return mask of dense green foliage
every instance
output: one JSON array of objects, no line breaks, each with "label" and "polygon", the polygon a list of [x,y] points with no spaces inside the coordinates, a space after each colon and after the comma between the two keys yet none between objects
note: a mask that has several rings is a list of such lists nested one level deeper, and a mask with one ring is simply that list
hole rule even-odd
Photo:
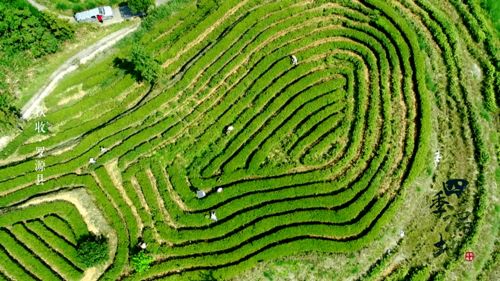
[{"label": "dense green foliage", "polygon": [[24,0],[10,0],[0,2],[0,132],[4,132],[11,128],[16,126],[19,116],[19,109],[14,106],[14,86],[16,77],[21,76],[22,69],[27,68],[33,59],[42,57],[45,55],[57,52],[63,42],[73,37],[75,30],[73,26],[66,21],[59,19],[55,16],[50,14],[40,12],[33,8]]},{"label": "dense green foliage", "polygon": [[66,21],[59,19],[55,16],[50,14],[39,12],[29,5],[23,0],[11,0],[0,3],[0,47],[4,56],[10,56],[18,52],[28,51],[29,54],[36,58],[48,54],[56,52],[59,49],[61,42],[71,38],[74,34],[74,27]]},{"label": "dense green foliage", "polygon": [[141,13],[146,13],[155,5],[155,1],[153,0],[128,0],[128,2],[127,2],[129,7],[134,14]]},{"label": "dense green foliage", "polygon": [[493,24],[496,30],[498,35],[500,35],[500,2],[495,0],[483,0],[485,1],[481,1],[481,4],[485,10],[487,10]]},{"label": "dense green foliage", "polygon": [[20,112],[18,108],[13,105],[12,96],[6,93],[0,93],[0,132],[6,131],[16,125],[20,116]]},{"label": "dense green foliage", "polygon": [[150,268],[150,264],[154,261],[154,258],[150,255],[149,255],[143,250],[142,250],[132,256],[131,259],[131,263],[133,267],[136,272],[141,272],[145,271]]},{"label": "dense green foliage", "polygon": [[107,239],[101,236],[98,237],[93,235],[89,235],[81,238],[78,242],[77,248],[77,252],[79,261],[87,267],[92,267],[101,264],[107,260],[109,255],[109,247]]},{"label": "dense green foliage", "polygon": [[155,82],[159,77],[161,73],[161,68],[158,62],[146,51],[144,47],[138,45],[133,48],[131,55],[129,60],[133,67],[134,72],[138,75],[139,80],[143,80],[147,81],[151,83]]}]

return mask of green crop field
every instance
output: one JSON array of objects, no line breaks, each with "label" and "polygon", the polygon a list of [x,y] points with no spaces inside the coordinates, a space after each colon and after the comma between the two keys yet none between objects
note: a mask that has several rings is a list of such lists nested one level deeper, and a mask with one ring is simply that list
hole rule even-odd
[{"label": "green crop field", "polygon": [[[499,39],[491,13],[480,0],[362,0],[305,1],[289,0],[173,0],[148,14],[138,31],[89,64],[66,76],[44,101],[47,112],[22,123],[23,130],[0,153],[0,280],[455,280],[499,280],[498,262],[500,214],[497,185],[500,181],[498,108],[500,88]],[[105,237],[110,249],[106,261],[90,268],[79,258],[81,239],[91,234]],[[139,80],[126,62],[138,45],[161,67],[159,78],[151,82]],[[467,181],[460,192],[448,194],[447,183],[455,178]],[[136,265],[141,253],[150,259],[143,268]],[[476,254],[473,262],[463,259],[468,251]],[[447,204],[437,201],[441,193]]]}]

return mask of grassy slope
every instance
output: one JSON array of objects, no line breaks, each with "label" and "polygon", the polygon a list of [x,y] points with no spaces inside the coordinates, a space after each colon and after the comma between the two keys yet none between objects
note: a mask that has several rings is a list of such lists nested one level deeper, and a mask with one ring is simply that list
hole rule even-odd
[{"label": "grassy slope", "polygon": [[42,86],[46,84],[48,77],[63,63],[69,58],[85,48],[91,45],[107,35],[133,23],[129,21],[126,21],[121,23],[103,27],[90,24],[84,24],[78,29],[74,39],[66,43],[60,51],[37,60],[34,60],[27,69],[23,70],[19,76],[18,86],[19,90],[16,106],[22,107]]}]

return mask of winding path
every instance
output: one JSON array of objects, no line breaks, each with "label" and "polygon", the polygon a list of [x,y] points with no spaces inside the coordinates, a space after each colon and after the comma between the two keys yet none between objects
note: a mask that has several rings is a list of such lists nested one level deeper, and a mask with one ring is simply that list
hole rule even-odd
[{"label": "winding path", "polygon": [[54,14],[59,18],[68,20],[73,23],[76,22],[74,18],[69,16],[63,15],[50,10],[45,6],[33,0],[27,0],[30,4],[38,10],[41,11],[49,11]]},{"label": "winding path", "polygon": [[[24,106],[21,111],[23,119],[29,119],[36,111],[42,101],[57,85],[62,78],[67,74],[77,69],[80,64],[84,64],[94,58],[99,53],[113,46],[117,42],[138,28],[139,24],[135,24],[135,25],[121,29],[103,38],[94,44],[81,51],[67,60],[50,76],[49,80],[50,82],[40,89]],[[28,2],[40,11],[45,11],[49,9],[45,6],[40,4],[33,0],[28,0]],[[75,18],[55,13],[59,18],[66,19],[73,23],[75,22]],[[2,148],[8,141],[7,137],[0,138],[0,148]],[[124,20],[120,15],[113,23],[114,23]],[[119,14],[118,10],[116,9],[115,13]]]},{"label": "winding path", "polygon": [[50,82],[39,90],[27,103],[21,110],[23,119],[29,119],[36,111],[43,99],[50,94],[50,93],[58,84],[63,77],[69,73],[74,71],[82,64],[84,64],[93,59],[99,53],[110,48],[119,41],[129,34],[133,32],[138,28],[139,24],[135,24],[135,25],[121,29],[103,38],[94,44],[81,51],[67,60],[50,76],[49,80]]}]

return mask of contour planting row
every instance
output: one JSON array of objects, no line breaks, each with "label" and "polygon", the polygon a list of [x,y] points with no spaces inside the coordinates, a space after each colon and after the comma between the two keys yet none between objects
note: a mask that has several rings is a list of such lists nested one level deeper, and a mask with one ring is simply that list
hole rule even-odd
[{"label": "contour planting row", "polygon": [[[11,146],[8,151],[31,156],[26,160],[9,164],[0,171],[0,207],[17,207],[28,199],[55,191],[85,187],[91,194],[118,237],[117,253],[101,279],[193,278],[201,271],[214,270],[227,277],[261,260],[311,250],[343,252],[361,248],[377,238],[379,230],[397,211],[399,192],[424,168],[430,136],[430,107],[420,38],[411,22],[413,14],[399,15],[410,11],[416,14],[428,30],[441,52],[446,71],[448,97],[441,96],[458,114],[450,114],[448,124],[462,135],[466,143],[473,145],[480,173],[487,157],[472,100],[461,81],[465,78],[457,52],[459,46],[458,35],[445,16],[426,1],[403,2],[392,5],[379,1],[333,3],[285,1],[262,2],[229,0],[215,10],[196,13],[192,20],[184,18],[179,24],[160,20],[153,36],[145,33],[140,41],[164,66],[165,77],[153,86],[134,82],[131,76],[118,70],[104,71],[114,63],[110,58],[98,64],[95,72],[84,70],[57,89],[51,104],[64,95],[64,88],[81,87],[89,96],[47,116],[54,133],[44,140],[34,141],[34,133],[25,133],[13,142],[22,147],[16,150]],[[0,257],[7,259],[0,270],[9,279],[79,279],[84,268],[75,259],[76,234],[69,230],[63,215],[42,213],[42,217],[19,216],[1,227],[0,235],[14,246],[0,246]],[[150,270],[131,276],[127,264],[129,253],[142,237],[158,255]],[[43,186],[36,185],[35,152],[40,145],[49,148],[44,175],[46,181]],[[480,22],[461,1],[452,1],[460,15],[464,15],[467,28],[476,30]],[[485,73],[484,98],[490,100],[494,74]],[[465,44],[470,50],[472,40],[483,42],[487,36],[478,30]],[[108,110],[91,103],[101,95]],[[56,155],[50,153],[73,145],[72,149]],[[207,193],[203,199],[195,198],[199,189]],[[216,211],[217,221],[209,220],[210,211]],[[90,157],[97,159],[97,164],[87,164]],[[298,59],[298,65],[292,65],[291,55]],[[66,205],[60,208],[69,211],[72,206]]]},{"label": "contour planting row", "polygon": [[[220,207],[212,207],[212,209],[217,209],[223,216],[225,213],[228,218],[223,218],[219,219],[219,224],[242,213],[248,216],[257,217],[260,212],[254,213],[261,208],[267,205],[270,209],[279,206],[290,208],[290,206],[284,203],[293,199],[294,203],[307,198],[311,200],[316,196],[319,201],[322,197],[329,198],[333,195],[339,205],[343,202],[351,200],[361,194],[360,190],[364,190],[363,180],[350,189],[344,192],[344,190],[332,190],[332,184],[330,183],[312,185],[310,184],[304,185],[299,190],[298,186],[295,186],[295,191],[293,186],[289,186],[285,189],[271,193],[267,192],[254,192],[253,196],[243,197],[237,200],[225,201],[219,202]],[[188,211],[188,213],[193,213],[192,217],[187,215],[179,222],[191,226],[187,227],[177,227],[177,229],[189,229],[194,227],[193,223],[198,221],[202,223],[204,229],[212,227],[204,217],[205,214],[208,213],[209,209],[193,212]],[[174,208],[175,204],[171,198],[168,197],[163,200],[167,206],[168,211],[173,217],[185,211]],[[156,180],[162,189],[165,179],[160,176]],[[259,197],[266,198],[269,200],[262,200],[262,203],[247,205],[253,201],[259,202]],[[240,205],[249,206],[242,210],[238,210]],[[153,174],[157,175],[157,170],[153,168]],[[312,187],[316,194],[311,194]]]},{"label": "contour planting row", "polygon": [[[185,197],[183,196],[182,195],[184,194],[181,193],[181,197]],[[414,44],[415,44],[415,42],[411,42]],[[418,82],[416,79],[415,81],[418,83]],[[186,189],[189,190],[191,189]],[[408,85],[407,83],[406,85]],[[386,169],[387,169],[387,168],[386,167]],[[175,187],[175,184],[174,185]],[[187,195],[187,194],[186,193],[186,195]]]},{"label": "contour planting row", "polygon": [[[0,218],[0,234],[1,238],[0,248],[4,257],[4,273],[16,279],[30,276],[30,279],[73,280],[81,278],[83,273],[83,266],[77,261],[75,247],[68,240],[74,241],[89,233],[81,217],[71,204],[61,201],[54,201],[5,211]],[[59,243],[64,243],[69,246],[62,251]],[[58,233],[50,228],[56,228]]]}]

